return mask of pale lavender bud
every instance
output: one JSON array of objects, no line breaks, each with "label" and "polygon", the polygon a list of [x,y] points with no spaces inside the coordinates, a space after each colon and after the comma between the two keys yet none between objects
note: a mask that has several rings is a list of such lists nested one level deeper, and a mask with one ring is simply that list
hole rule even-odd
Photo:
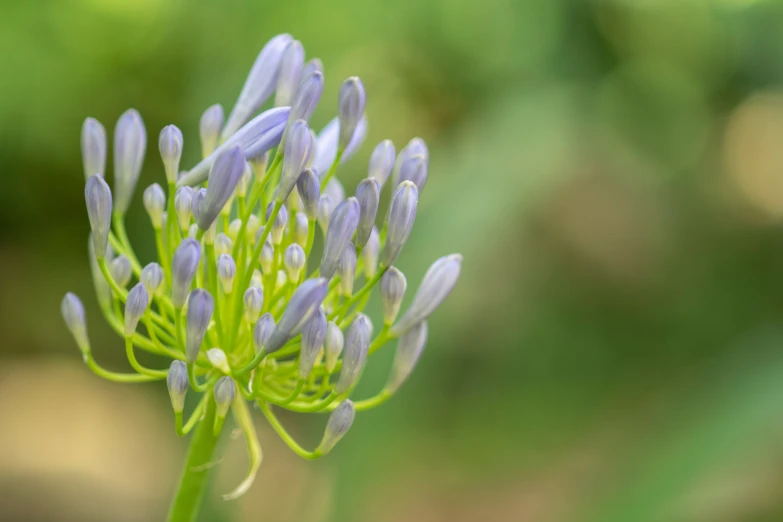
[{"label": "pale lavender bud", "polygon": [[306,379],[309,375],[323,345],[326,336],[327,326],[327,320],[326,315],[322,307],[318,307],[303,328],[299,362],[299,379]]},{"label": "pale lavender bud", "polygon": [[212,348],[206,351],[207,358],[212,366],[220,371],[225,374],[230,374],[231,370],[229,365],[227,356],[223,350],[219,348]]},{"label": "pale lavender bud", "polygon": [[179,128],[174,125],[169,125],[163,128],[159,136],[159,150],[162,159],[167,180],[169,184],[176,183],[183,146],[183,135]]},{"label": "pale lavender bud", "polygon": [[[197,238],[199,230],[200,230],[197,224],[193,223],[189,225],[187,233],[187,237],[189,237],[195,239]],[[205,239],[207,234],[205,232]]]},{"label": "pale lavender bud", "polygon": [[452,291],[459,277],[461,266],[462,256],[458,254],[453,254],[441,258],[434,262],[426,273],[410,306],[403,316],[391,329],[391,333],[396,336],[402,335],[418,323],[428,318],[431,313],[439,306]]},{"label": "pale lavender bud", "polygon": [[407,286],[407,282],[403,273],[396,268],[391,266],[382,277],[380,281],[380,292],[383,310],[384,324],[390,327],[394,322],[398,314]]},{"label": "pale lavender bud", "polygon": [[218,257],[217,264],[217,275],[224,293],[227,294],[231,294],[233,290],[233,285],[236,272],[236,265],[234,259],[228,254],[223,254]]},{"label": "pale lavender bud", "polygon": [[64,297],[61,303],[61,313],[67,327],[71,333],[79,348],[84,355],[87,355],[90,351],[89,339],[87,334],[85,310],[81,301],[75,294],[68,292]]},{"label": "pale lavender bud", "polygon": [[310,76],[313,72],[317,71],[323,74],[323,65],[322,61],[318,58],[313,58],[306,63],[302,72],[301,78]]},{"label": "pale lavender bud", "polygon": [[335,387],[334,391],[338,396],[347,393],[357,382],[364,367],[369,347],[372,327],[368,318],[363,314],[359,314],[350,326],[345,338],[345,345],[343,357],[343,362],[339,379]]},{"label": "pale lavender bud", "polygon": [[121,255],[112,260],[109,266],[109,270],[110,274],[117,285],[123,288],[128,284],[132,276],[132,267],[130,261],[123,255]]},{"label": "pale lavender bud", "polygon": [[425,346],[427,338],[427,321],[422,321],[415,325],[399,338],[391,373],[384,389],[391,393],[396,392],[412,372]]},{"label": "pale lavender bud", "polygon": [[306,215],[302,212],[298,212],[295,216],[293,234],[294,241],[301,246],[306,246],[309,230],[309,223]]},{"label": "pale lavender bud", "polygon": [[105,177],[105,171],[107,151],[107,141],[105,129],[99,121],[93,118],[86,118],[83,124],[81,132],[81,148],[85,178],[86,179],[95,174]]},{"label": "pale lavender bud", "polygon": [[360,213],[359,223],[357,227],[356,236],[356,246],[360,248],[364,247],[370,237],[375,221],[379,203],[380,193],[380,184],[374,179],[368,178],[358,184],[355,195],[359,203]]},{"label": "pale lavender bud", "polygon": [[361,252],[361,255],[364,262],[364,271],[365,277],[369,280],[373,278],[377,274],[380,249],[380,238],[377,229],[373,226],[369,239]]},{"label": "pale lavender bud", "polygon": [[282,289],[287,282],[288,278],[285,271],[281,269],[277,273],[276,282],[274,288],[275,293]]},{"label": "pale lavender bud", "polygon": [[223,376],[216,382],[213,393],[216,404],[216,416],[219,418],[224,418],[227,414],[236,393],[236,386],[231,377]]},{"label": "pale lavender bud", "polygon": [[183,361],[175,360],[171,364],[167,376],[167,386],[173,410],[176,413],[181,413],[184,409],[185,398],[190,385],[186,365]]},{"label": "pale lavender bud", "polygon": [[271,313],[266,313],[259,318],[255,325],[253,332],[253,341],[256,353],[262,351],[275,329],[275,321]]},{"label": "pale lavender bud", "polygon": [[426,144],[422,138],[415,137],[401,150],[397,158],[393,174],[393,178],[395,182],[395,186],[401,181],[399,178],[399,173],[403,164],[409,159],[415,156],[423,156],[427,164],[429,160],[429,152]]},{"label": "pale lavender bud", "polygon": [[111,227],[112,209],[112,196],[111,191],[102,177],[97,174],[93,174],[87,181],[85,187],[85,198],[88,216],[92,233],[92,238],[95,252],[99,259],[103,258],[108,247],[108,240]]},{"label": "pale lavender bud", "polygon": [[215,104],[206,109],[202,115],[200,121],[200,136],[202,152],[202,157],[206,158],[213,153],[218,143],[219,137],[224,121],[224,112],[221,104]]},{"label": "pale lavender bud", "polygon": [[295,291],[273,333],[264,347],[265,353],[272,353],[282,347],[292,335],[296,335],[304,324],[321,304],[326,296],[328,285],[328,280],[323,278],[305,280]]},{"label": "pale lavender bud", "polygon": [[[282,205],[279,210],[271,227],[271,231],[272,241],[274,245],[280,245],[282,241],[284,231],[288,221],[288,213],[285,205]],[[274,204],[270,203],[267,208],[266,215],[266,219],[269,220],[273,211]]]},{"label": "pale lavender bud", "polygon": [[140,281],[145,287],[149,295],[152,296],[158,294],[161,289],[162,291],[162,285],[164,277],[162,266],[155,262],[151,262],[142,269],[140,275]]},{"label": "pale lavender bud", "polygon": [[334,204],[337,205],[345,200],[345,191],[341,183],[335,178],[331,178],[327,183],[323,190],[323,194],[330,196]]},{"label": "pale lavender bud", "polygon": [[357,263],[357,257],[356,250],[353,244],[349,242],[346,247],[340,261],[338,271],[340,278],[340,288],[342,295],[349,297],[353,294],[355,275]]},{"label": "pale lavender bud", "polygon": [[240,147],[233,147],[218,155],[211,168],[205,197],[201,199],[194,197],[194,203],[199,199],[198,205],[194,204],[192,208],[195,220],[202,230],[208,229],[231,197],[244,169],[245,161]]},{"label": "pale lavender bud", "polygon": [[264,286],[263,281],[263,276],[260,270],[254,268],[251,278],[250,287],[255,287],[263,290]]},{"label": "pale lavender bud", "polygon": [[238,99],[221,134],[221,139],[226,140],[239,129],[252,114],[256,112],[273,93],[277,84],[280,65],[285,52],[293,38],[287,34],[281,34],[270,39],[262,49],[255,61],[244,84]]},{"label": "pale lavender bud", "polygon": [[186,360],[190,363],[194,363],[197,358],[207,330],[211,320],[214,309],[214,300],[212,295],[204,289],[196,289],[189,293],[188,302],[186,324]]},{"label": "pale lavender bud", "polygon": [[129,338],[135,333],[138,323],[146,311],[149,301],[149,297],[147,291],[142,283],[137,283],[128,293],[125,305],[124,320],[124,335]]},{"label": "pale lavender bud", "polygon": [[324,343],[325,368],[328,373],[332,373],[336,366],[337,361],[343,349],[344,343],[344,336],[338,325],[333,321],[329,321],[327,325],[327,331]]},{"label": "pale lavender bud", "polygon": [[259,256],[259,262],[261,266],[263,273],[266,275],[270,274],[274,260],[274,247],[268,239],[264,244],[262,248],[261,252]]},{"label": "pale lavender bud", "polygon": [[[327,175],[337,155],[339,135],[339,118],[335,118],[321,130],[316,143],[313,160],[311,166],[319,175],[322,178]],[[350,159],[363,143],[367,132],[367,124],[366,117],[362,117],[357,126],[349,145],[344,150],[340,160],[340,164],[344,163]]]},{"label": "pale lavender bud", "polygon": [[291,281],[298,281],[302,271],[305,267],[306,259],[305,253],[302,247],[298,243],[293,243],[284,251],[284,263],[288,276]]},{"label": "pale lavender bud", "polygon": [[191,187],[185,186],[177,188],[175,195],[175,209],[180,228],[184,232],[188,230],[190,225],[190,221],[192,216],[192,203],[195,192],[197,192]]},{"label": "pale lavender bud", "polygon": [[264,298],[264,294],[262,289],[258,287],[250,287],[245,292],[243,297],[245,317],[249,323],[254,323],[258,320],[262,310]]},{"label": "pale lavender bud", "polygon": [[381,266],[386,267],[390,266],[397,257],[407,241],[415,221],[418,199],[418,190],[415,184],[409,181],[403,181],[398,187],[393,196],[390,208],[387,235],[380,261]]},{"label": "pale lavender bud", "polygon": [[303,120],[308,121],[317,106],[323,92],[324,84],[324,74],[318,71],[314,71],[308,76],[303,78],[297,88],[291,104],[291,111],[289,117],[289,121]]},{"label": "pale lavender bud", "polygon": [[257,181],[263,181],[266,173],[269,156],[269,151],[265,151],[257,155],[249,157],[247,159],[253,171],[253,175]]},{"label": "pale lavender bud", "polygon": [[297,40],[295,40],[288,45],[283,54],[280,64],[277,82],[275,101],[275,106],[291,106],[293,95],[301,80],[304,64],[304,57],[305,53],[302,44]]},{"label": "pale lavender bud", "polygon": [[313,147],[312,138],[305,120],[296,120],[290,125],[287,135],[280,182],[277,189],[276,198],[278,202],[284,201],[295,186],[310,157]]},{"label": "pale lavender bud", "polygon": [[199,264],[201,253],[201,247],[198,241],[190,238],[185,238],[180,244],[174,254],[172,262],[172,303],[176,309],[180,309],[185,303],[194,276]]},{"label": "pale lavender bud", "polygon": [[298,178],[297,183],[297,188],[302,201],[304,211],[308,219],[312,220],[316,219],[318,210],[318,205],[320,197],[320,180],[317,174],[311,169],[305,169]]},{"label": "pale lavender bud", "polygon": [[221,254],[229,254],[232,250],[233,246],[233,242],[228,236],[221,232],[216,235],[214,243],[215,263]]},{"label": "pale lavender bud", "polygon": [[161,228],[162,224],[162,218],[166,204],[166,196],[161,186],[158,183],[154,183],[146,188],[143,194],[143,204],[150,218],[153,228],[157,230]]},{"label": "pale lavender bud", "polygon": [[357,227],[359,219],[359,204],[354,196],[339,204],[332,214],[326,234],[320,269],[320,276],[330,280],[337,269],[340,260]]},{"label": "pale lavender bud", "polygon": [[349,77],[343,83],[339,92],[338,101],[338,115],[340,126],[338,145],[339,150],[344,150],[350,143],[357,126],[364,114],[366,99],[366,94],[361,80],[357,77]]},{"label": "pale lavender bud", "polygon": [[330,222],[331,216],[335,208],[335,204],[329,195],[322,195],[319,199],[317,215],[317,219],[323,233],[326,234]]},{"label": "pale lavender bud", "polygon": [[401,183],[405,181],[409,181],[414,182],[420,193],[426,183],[427,179],[427,174],[428,164],[426,158],[422,155],[415,155],[405,160],[401,165],[397,181]]},{"label": "pale lavender bud", "polygon": [[394,168],[395,160],[395,148],[391,140],[387,139],[379,143],[372,152],[369,163],[368,172],[368,177],[376,180],[382,188]]},{"label": "pale lavender bud", "polygon": [[130,109],[121,115],[115,127],[114,142],[114,191],[116,212],[124,215],[130,204],[140,173],[146,149],[146,131],[142,120],[138,112],[134,109]]},{"label": "pale lavender bud", "polygon": [[339,441],[343,438],[350,428],[355,418],[355,409],[354,405],[351,401],[346,399],[340,403],[330,415],[323,437],[315,452],[321,455],[329,453]]},{"label": "pale lavender bud", "polygon": [[245,237],[249,244],[258,232],[261,226],[261,223],[259,219],[255,214],[251,214],[248,219],[246,226]]}]

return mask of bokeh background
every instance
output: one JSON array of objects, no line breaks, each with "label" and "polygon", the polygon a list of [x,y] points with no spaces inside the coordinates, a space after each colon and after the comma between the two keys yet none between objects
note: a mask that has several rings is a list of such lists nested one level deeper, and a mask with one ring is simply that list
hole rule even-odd
[{"label": "bokeh background", "polygon": [[[398,264],[415,287],[432,259],[456,251],[465,255],[460,285],[430,322],[430,342],[417,370],[394,401],[358,416],[350,433],[329,457],[314,463],[300,461],[257,419],[266,459],[251,493],[230,504],[217,499],[241,479],[245,466],[243,441],[225,437],[202,521],[621,522],[765,522],[783,519],[783,2],[776,0],[432,0],[298,2],[107,0],[2,0],[0,15],[0,521],[143,521],[163,519],[186,444],[175,436],[164,386],[115,386],[87,372],[59,316],[60,298],[69,289],[84,297],[96,356],[109,368],[125,368],[121,343],[101,320],[89,278],[79,130],[85,116],[97,117],[110,132],[123,109],[138,108],[151,138],[140,188],[164,176],[154,144],[160,127],[173,122],[185,131],[185,166],[198,159],[197,126],[201,111],[216,101],[230,109],[258,50],[275,33],[290,32],[325,63],[327,90],[313,121],[318,128],[333,116],[341,79],[358,74],[367,86],[370,129],[367,144],[340,174],[349,191],[363,177],[373,144],[390,137],[399,148],[417,134],[431,145],[430,179],[423,193],[416,229]],[[138,189],[127,227],[142,260],[151,260],[154,249]],[[356,396],[372,394],[385,380],[392,353],[388,349],[373,357]],[[324,418],[283,417],[305,443],[318,440]]]}]

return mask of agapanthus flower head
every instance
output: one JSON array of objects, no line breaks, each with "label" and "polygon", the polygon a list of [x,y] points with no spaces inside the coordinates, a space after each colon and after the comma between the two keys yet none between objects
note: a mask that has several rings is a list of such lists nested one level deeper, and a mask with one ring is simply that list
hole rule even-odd
[{"label": "agapanthus flower head", "polygon": [[[407,310],[400,315],[407,279],[399,269],[402,250],[412,233],[422,188],[427,180],[430,153],[422,140],[414,137],[397,155],[390,140],[383,141],[372,151],[366,179],[347,187],[338,178],[340,169],[361,146],[367,133],[366,92],[358,76],[344,81],[335,104],[339,113],[316,135],[307,123],[324,93],[323,64],[317,59],[306,60],[302,43],[285,34],[272,38],[261,51],[227,120],[220,105],[210,106],[200,118],[201,161],[180,173],[184,134],[172,124],[160,130],[158,181],[145,189],[142,200],[150,219],[150,236],[144,252],[155,250],[158,259],[140,259],[129,242],[124,224],[146,153],[146,130],[138,111],[127,110],[114,128],[114,190],[105,182],[106,136],[101,124],[88,117],[81,132],[87,214],[90,226],[89,261],[99,305],[112,328],[122,337],[133,373],[117,373],[102,368],[94,358],[89,343],[84,307],[75,294],[65,294],[60,312],[88,367],[100,376],[119,382],[166,381],[178,434],[204,430],[214,439],[230,414],[247,439],[251,464],[249,475],[227,498],[235,498],[249,488],[261,460],[248,402],[254,402],[294,451],[309,459],[328,454],[349,429],[357,412],[376,406],[396,394],[419,360],[427,337],[427,319],[456,286],[462,259],[458,254],[442,257],[430,267]],[[272,408],[304,413],[330,413],[321,443],[311,452],[292,442]],[[355,402],[351,400],[369,357],[392,340],[399,340],[389,380],[376,396]],[[164,368],[146,368],[134,356],[137,349],[172,359]],[[374,323],[363,313],[373,291],[380,293],[384,313]],[[201,397],[188,422],[183,419],[188,388]],[[277,107],[263,110],[271,98]],[[388,213],[378,217],[379,209],[388,206]]]}]

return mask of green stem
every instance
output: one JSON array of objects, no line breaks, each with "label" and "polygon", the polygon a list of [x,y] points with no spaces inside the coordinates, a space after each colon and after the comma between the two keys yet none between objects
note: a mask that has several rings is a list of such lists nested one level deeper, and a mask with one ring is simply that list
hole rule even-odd
[{"label": "green stem", "polygon": [[201,502],[209,472],[213,462],[213,455],[219,436],[213,433],[215,413],[215,403],[211,397],[207,399],[204,417],[196,428],[188,451],[179,484],[167,518],[167,522],[191,522],[195,521]]}]

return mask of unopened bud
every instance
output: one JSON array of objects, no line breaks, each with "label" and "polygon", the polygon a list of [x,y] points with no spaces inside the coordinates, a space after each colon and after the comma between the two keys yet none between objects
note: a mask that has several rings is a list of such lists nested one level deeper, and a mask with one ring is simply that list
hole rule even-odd
[{"label": "unopened bud", "polygon": [[405,181],[410,181],[415,184],[420,192],[422,191],[427,180],[428,161],[423,155],[416,155],[409,158],[402,163],[399,172],[397,180],[399,184]]},{"label": "unopened bud", "polygon": [[161,186],[156,183],[154,183],[146,188],[143,194],[143,203],[154,229],[159,230],[162,225],[162,218],[166,204],[166,196]]},{"label": "unopened bud", "polygon": [[114,191],[116,211],[120,214],[125,214],[129,206],[138,181],[146,149],[146,131],[142,120],[138,112],[134,109],[130,109],[121,115],[115,127],[114,138]]},{"label": "unopened bud", "polygon": [[217,272],[220,283],[224,293],[228,294],[232,293],[234,280],[236,273],[236,265],[234,259],[228,254],[221,254],[217,261]]},{"label": "unopened bud", "polygon": [[302,74],[302,78],[310,76],[313,72],[317,71],[323,73],[324,70],[322,61],[318,58],[313,58],[306,63],[303,70]]},{"label": "unopened bud", "polygon": [[271,273],[274,260],[274,246],[268,241],[266,241],[263,246],[261,252],[259,256],[259,261],[264,275],[267,275]]},{"label": "unopened bud", "polygon": [[415,220],[418,201],[418,190],[415,184],[409,181],[403,181],[398,187],[392,199],[390,208],[387,235],[380,261],[381,266],[386,267],[391,266],[407,241]]},{"label": "unopened bud", "polygon": [[356,197],[359,203],[360,213],[359,223],[356,232],[356,246],[362,248],[368,241],[374,225],[378,208],[380,196],[380,185],[376,180],[367,178],[358,184],[356,191]]},{"label": "unopened bud", "polygon": [[250,324],[255,323],[259,318],[263,307],[264,295],[263,290],[258,287],[250,287],[245,292],[243,297],[244,307],[244,313],[245,317]]},{"label": "unopened bud", "polygon": [[391,373],[384,389],[392,393],[396,392],[412,372],[425,346],[427,338],[427,324],[425,320],[415,325],[399,338]]},{"label": "unopened bud", "polygon": [[324,235],[328,229],[332,213],[333,213],[335,206],[330,196],[326,195],[322,195],[319,200],[318,204],[317,221]]},{"label": "unopened bud", "polygon": [[328,287],[328,280],[323,278],[305,280],[295,291],[272,335],[266,344],[264,349],[266,353],[272,353],[282,347],[292,335],[296,335],[306,321],[310,319],[315,310],[321,305],[326,295]]},{"label": "unopened bud", "polygon": [[215,104],[206,109],[202,115],[200,121],[200,134],[202,153],[202,157],[206,158],[215,150],[224,121],[224,112],[221,104]]},{"label": "unopened bud", "polygon": [[206,230],[215,220],[226,204],[233,195],[237,184],[244,170],[245,159],[242,150],[238,147],[233,147],[217,155],[210,169],[206,194],[202,199],[195,197],[192,210],[196,221],[202,230]]},{"label": "unopened bud", "polygon": [[338,205],[331,216],[326,235],[320,269],[320,275],[330,280],[337,269],[340,260],[357,227],[359,219],[359,204],[355,197],[351,197]]},{"label": "unopened bud", "polygon": [[407,283],[404,274],[396,268],[392,266],[386,272],[380,280],[380,291],[383,309],[384,325],[391,326],[397,317],[406,289]]},{"label": "unopened bud", "polygon": [[318,307],[303,328],[299,362],[299,379],[306,379],[309,375],[323,345],[326,336],[327,326],[327,320],[326,315],[322,307]]},{"label": "unopened bud", "polygon": [[95,252],[99,260],[103,258],[108,247],[108,240],[111,227],[112,205],[112,196],[111,191],[102,177],[97,174],[93,174],[87,181],[85,187],[85,198],[89,221],[92,233],[92,238]]},{"label": "unopened bud", "polygon": [[295,40],[289,44],[283,53],[279,68],[275,100],[275,106],[290,106],[294,93],[302,78],[302,73],[304,65],[304,50],[301,42]]},{"label": "unopened bud", "polygon": [[215,261],[216,263],[219,256],[226,254],[230,254],[232,252],[233,244],[232,240],[228,236],[221,232],[215,235],[214,245]]},{"label": "unopened bud", "polygon": [[222,349],[218,348],[212,348],[206,351],[207,358],[212,366],[220,371],[225,374],[230,374],[231,371],[229,366],[227,357],[225,353]]},{"label": "unopened bud", "polygon": [[317,106],[323,92],[324,84],[324,78],[323,73],[314,70],[311,74],[303,78],[297,89],[291,104],[291,111],[289,117],[289,121],[303,120],[308,121]]},{"label": "unopened bud", "polygon": [[180,228],[185,233],[189,228],[190,222],[192,215],[192,202],[195,191],[194,189],[188,186],[177,188],[175,195],[175,208]]},{"label": "unopened bud", "polygon": [[277,202],[283,202],[289,195],[307,164],[313,149],[313,143],[311,134],[306,121],[302,120],[297,120],[291,123],[287,132],[280,182],[277,189],[276,198]]},{"label": "unopened bud", "polygon": [[284,265],[286,269],[288,277],[291,281],[298,281],[306,262],[306,257],[303,249],[298,243],[293,243],[284,251]]},{"label": "unopened bud", "polygon": [[81,147],[85,178],[86,179],[95,174],[105,177],[105,172],[107,149],[107,141],[105,129],[99,121],[93,118],[86,118],[83,124],[81,134]]},{"label": "unopened bud", "polygon": [[343,349],[344,343],[344,336],[338,325],[333,321],[329,321],[327,325],[327,330],[324,342],[325,368],[328,373],[332,373],[334,370],[339,357]]},{"label": "unopened bud", "polygon": [[379,234],[376,228],[373,226],[369,239],[361,252],[361,256],[364,262],[364,271],[365,277],[369,280],[373,278],[377,274],[380,249],[380,241]]},{"label": "unopened bud", "polygon": [[312,220],[316,219],[317,215],[320,196],[320,180],[317,174],[311,169],[305,169],[301,174],[297,182],[297,188],[303,204],[304,211],[308,219]]},{"label": "unopened bud", "polygon": [[211,294],[205,290],[201,289],[195,289],[189,294],[186,323],[186,357],[188,362],[193,363],[196,361],[207,330],[209,326],[214,309],[214,300]]},{"label": "unopened bud", "polygon": [[142,283],[137,283],[128,293],[125,305],[124,330],[124,336],[129,337],[135,333],[138,323],[143,316],[149,303],[149,298],[146,289]]},{"label": "unopened bud", "polygon": [[180,244],[174,254],[172,262],[172,303],[176,309],[180,309],[184,304],[190,289],[191,284],[199,264],[201,253],[201,247],[197,240],[186,238]]},{"label": "unopened bud", "polygon": [[348,146],[352,139],[357,126],[364,114],[366,99],[366,94],[361,80],[357,77],[350,77],[344,81],[339,92],[338,103],[338,116],[340,124],[340,129],[338,146],[339,150],[343,150]]},{"label": "unopened bud", "polygon": [[87,335],[85,311],[81,300],[74,294],[69,292],[64,297],[61,303],[61,313],[68,329],[71,333],[79,348],[84,355],[88,354],[90,350],[89,340]]},{"label": "unopened bud", "polygon": [[[288,213],[285,205],[282,205],[279,210],[271,227],[271,231],[272,241],[275,246],[282,244],[283,235],[288,221]],[[273,211],[274,204],[270,203],[267,209],[266,215],[266,219],[269,220]]]},{"label": "unopened bud", "polygon": [[144,286],[150,296],[159,295],[159,293],[162,289],[162,285],[164,277],[164,273],[162,267],[158,263],[152,262],[143,268],[140,274],[140,281]]},{"label": "unopened bud", "polygon": [[213,393],[216,404],[216,416],[219,418],[225,418],[232,403],[236,392],[236,387],[234,382],[231,377],[223,376],[216,382]]},{"label": "unopened bud", "polygon": [[242,221],[238,218],[232,220],[228,228],[228,234],[229,238],[233,241],[237,241],[238,234],[242,225]]},{"label": "unopened bud", "polygon": [[271,313],[266,313],[256,321],[253,332],[253,341],[256,353],[262,351],[275,329],[275,321]]},{"label": "unopened bud", "polygon": [[169,184],[176,183],[183,146],[183,136],[181,130],[174,125],[169,125],[163,128],[159,136],[159,149],[164,166],[166,177]]},{"label": "unopened bud", "polygon": [[357,382],[364,367],[369,348],[371,331],[372,327],[368,318],[360,313],[350,326],[345,338],[345,345],[343,357],[343,362],[339,379],[335,387],[334,391],[338,396],[347,393]]},{"label": "unopened bud", "polygon": [[306,215],[302,212],[298,212],[295,216],[293,234],[293,238],[294,242],[302,246],[307,246],[308,235],[309,231],[309,223]]},{"label": "unopened bud", "polygon": [[368,172],[368,177],[377,181],[380,187],[383,186],[394,168],[395,160],[395,149],[391,140],[384,140],[377,145],[373,151],[370,158]]},{"label": "unopened bud", "polygon": [[340,278],[340,288],[342,296],[350,297],[353,293],[357,260],[356,250],[353,244],[349,242],[346,247],[340,261],[338,271]]},{"label": "unopened bud", "polygon": [[355,418],[355,408],[352,402],[346,399],[338,405],[330,415],[322,440],[316,450],[316,453],[323,455],[329,453],[339,441],[343,438],[350,428]]},{"label": "unopened bud", "polygon": [[173,410],[177,413],[181,413],[184,409],[185,398],[189,387],[189,380],[187,372],[187,367],[185,363],[179,360],[174,360],[171,364],[167,376],[167,386]]},{"label": "unopened bud", "polygon": [[109,267],[109,271],[112,278],[119,287],[124,288],[130,282],[132,275],[132,267],[130,261],[124,255],[120,255],[111,261]]}]

